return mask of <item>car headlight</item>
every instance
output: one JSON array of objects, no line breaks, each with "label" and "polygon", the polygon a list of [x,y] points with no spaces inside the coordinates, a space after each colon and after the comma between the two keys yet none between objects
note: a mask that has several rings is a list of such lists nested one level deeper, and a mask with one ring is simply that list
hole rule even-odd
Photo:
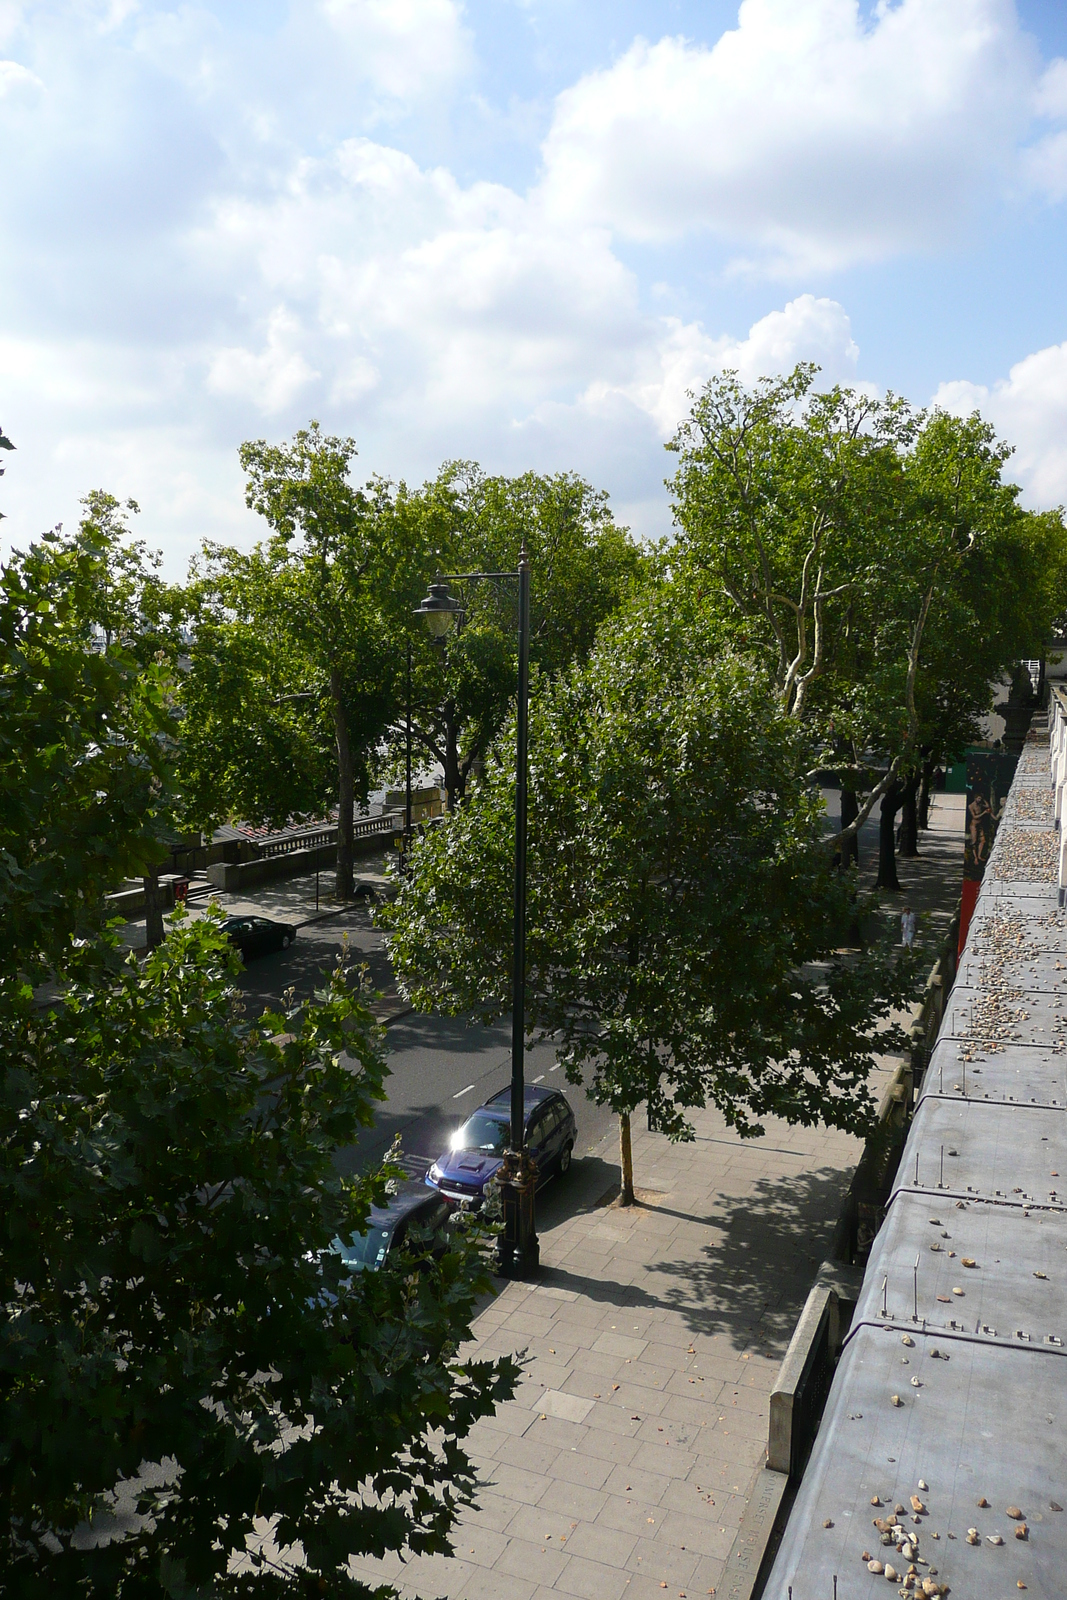
[{"label": "car headlight", "polygon": [[438,1164],[434,1161],[429,1170],[429,1176],[432,1181],[437,1182],[441,1181],[443,1175]]}]

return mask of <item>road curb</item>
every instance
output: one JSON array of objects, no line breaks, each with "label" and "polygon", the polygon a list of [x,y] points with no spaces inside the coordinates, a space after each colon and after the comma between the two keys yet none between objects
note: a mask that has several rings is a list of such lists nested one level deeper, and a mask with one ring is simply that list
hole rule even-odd
[{"label": "road curb", "polygon": [[406,1005],[404,1008],[389,1015],[377,1019],[383,1027],[387,1027],[392,1023],[402,1019],[412,1014],[416,1009],[414,1005]]},{"label": "road curb", "polygon": [[317,913],[293,925],[297,930],[345,915],[356,909],[365,906],[367,902],[364,896],[342,907],[338,907],[328,911]]}]

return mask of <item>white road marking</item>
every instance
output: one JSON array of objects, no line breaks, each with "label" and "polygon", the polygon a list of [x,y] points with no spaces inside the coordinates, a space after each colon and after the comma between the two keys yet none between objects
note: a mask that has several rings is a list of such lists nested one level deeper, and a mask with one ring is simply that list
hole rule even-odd
[{"label": "white road marking", "polygon": [[552,1073],[559,1070],[559,1065],[558,1063],[549,1069]]},{"label": "white road marking", "polygon": [[472,1083],[451,1097],[454,1099],[460,1098],[469,1092],[474,1089],[475,1085]]},{"label": "white road marking", "polygon": [[543,1081],[545,1074],[541,1074],[533,1080],[534,1084]]}]

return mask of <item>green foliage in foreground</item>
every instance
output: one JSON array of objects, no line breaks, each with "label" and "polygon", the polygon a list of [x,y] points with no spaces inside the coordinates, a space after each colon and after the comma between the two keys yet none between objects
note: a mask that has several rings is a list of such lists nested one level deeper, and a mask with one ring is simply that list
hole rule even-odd
[{"label": "green foliage in foreground", "polygon": [[[657,596],[606,627],[588,665],[541,689],[531,719],[527,1026],[556,1033],[571,1082],[583,1077],[595,1098],[625,1116],[644,1102],[650,1125],[677,1139],[691,1137],[686,1111],[712,1102],[741,1134],[759,1134],[768,1115],[865,1132],[873,1112],[865,1084],[876,1054],[895,1037],[883,1027],[914,981],[911,961],[886,949],[842,950],[856,912],[849,883],[830,870],[818,794],[805,787],[803,739],[757,666],[728,650],[676,590]],[[497,1017],[509,1009],[514,787],[512,741],[505,737],[467,804],[419,842],[395,903],[384,910],[395,967],[417,1005]]]},{"label": "green foliage in foreground", "polygon": [[94,497],[76,535],[47,534],[26,552],[14,552],[0,572],[0,913],[6,933],[0,949],[0,976],[14,969],[41,973],[73,935],[83,936],[99,924],[102,893],[159,858],[160,826],[154,812],[166,789],[172,724],[167,667],[114,635],[115,589],[125,574],[118,546],[123,531],[99,496]]},{"label": "green foliage in foreground", "polygon": [[444,1551],[458,1507],[471,1502],[475,1479],[461,1443],[472,1424],[513,1391],[515,1362],[458,1362],[477,1295],[488,1287],[474,1237],[456,1240],[438,1263],[409,1254],[381,1271],[339,1281],[336,1257],[316,1258],[335,1236],[360,1229],[384,1179],[342,1181],[334,1157],[371,1119],[385,1072],[374,1022],[339,970],[313,1004],[251,1024],[242,1019],[228,971],[234,959],[213,924],[181,925],[141,968],[113,945],[86,945],[65,963],[63,995],[43,1011],[28,987],[5,986],[0,1021],[0,1305],[0,1594],[7,1596],[213,1596],[296,1593],[365,1596],[373,1591],[345,1573],[350,1555]]}]

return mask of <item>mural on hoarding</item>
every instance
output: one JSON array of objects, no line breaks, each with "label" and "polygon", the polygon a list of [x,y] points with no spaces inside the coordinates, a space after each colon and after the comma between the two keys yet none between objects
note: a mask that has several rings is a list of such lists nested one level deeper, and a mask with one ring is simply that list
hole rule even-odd
[{"label": "mural on hoarding", "polygon": [[967,793],[964,879],[980,883],[993,845],[1018,760],[1018,755],[999,752],[971,752],[967,758]]},{"label": "mural on hoarding", "polygon": [[1018,761],[1018,755],[999,751],[970,751],[966,760],[966,814],[962,906],[958,949],[962,953],[979,888],[994,842]]}]

